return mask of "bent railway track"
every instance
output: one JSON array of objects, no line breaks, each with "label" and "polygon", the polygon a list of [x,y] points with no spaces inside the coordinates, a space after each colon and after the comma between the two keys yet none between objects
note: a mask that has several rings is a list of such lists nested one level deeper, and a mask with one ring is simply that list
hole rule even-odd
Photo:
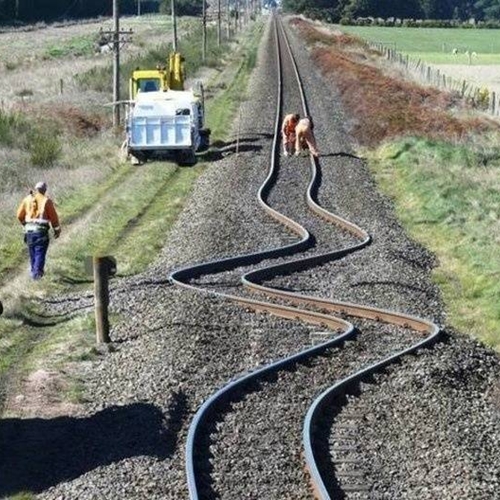
[{"label": "bent railway track", "polygon": [[[274,47],[279,72],[272,153],[269,162],[269,172],[257,195],[261,208],[296,236],[293,242],[277,248],[197,264],[174,271],[169,278],[176,285],[231,300],[246,308],[319,327],[326,340],[312,347],[298,346],[297,351],[282,359],[240,374],[211,396],[199,409],[190,426],[186,448],[186,470],[190,499],[244,497],[243,487],[252,488],[252,482],[258,482],[258,476],[244,485],[227,478],[232,472],[218,467],[217,458],[220,453],[236,453],[237,444],[230,450],[218,444],[215,436],[236,411],[241,411],[248,420],[264,420],[257,415],[271,415],[284,392],[293,394],[301,388],[307,389],[298,408],[286,405],[284,411],[299,413],[305,408],[302,434],[303,465],[309,473],[303,476],[304,488],[301,498],[313,494],[318,498],[342,497],[350,492],[360,493],[370,490],[348,454],[348,446],[328,443],[329,428],[341,410],[346,395],[355,390],[359,383],[403,356],[435,341],[440,329],[432,322],[405,314],[374,307],[325,299],[271,286],[269,280],[331,262],[360,251],[372,242],[370,235],[355,224],[326,210],[318,204],[317,197],[321,182],[321,161],[310,156],[310,179],[306,188],[306,198],[288,195],[286,176],[306,162],[306,158],[288,159],[280,162],[280,125],[282,117],[289,109],[300,108],[304,115],[310,114],[296,63],[284,29],[278,17],[273,18]],[[251,443],[248,453],[259,452],[250,431],[244,430],[242,438],[237,437],[235,441]],[[320,239],[335,240],[335,245],[326,242],[326,250],[318,251]],[[236,426],[238,437],[241,429],[249,429],[249,424],[240,421]],[[253,417],[243,408],[247,403],[254,407]],[[273,202],[280,189],[284,201]],[[250,294],[260,294],[264,299],[253,298]],[[285,211],[292,212],[294,217],[284,215]],[[267,399],[266,406],[258,399]],[[265,392],[268,398],[259,398]]]}]

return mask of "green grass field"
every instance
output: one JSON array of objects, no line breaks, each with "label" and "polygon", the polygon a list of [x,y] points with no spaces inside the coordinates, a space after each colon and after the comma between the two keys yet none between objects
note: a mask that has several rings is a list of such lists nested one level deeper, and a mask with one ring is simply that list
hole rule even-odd
[{"label": "green grass field", "polygon": [[[369,41],[381,43],[400,52],[408,54],[415,59],[421,59],[429,63],[442,64],[469,64],[469,59],[465,52],[475,52],[477,56],[472,57],[471,64],[500,64],[500,30],[472,29],[415,28],[402,28],[341,26],[338,28],[347,33],[353,34]],[[455,55],[451,53],[456,48],[460,52]]]},{"label": "green grass field", "polygon": [[500,159],[500,151],[497,145],[497,137],[460,145],[452,143],[409,138],[385,144],[369,155],[371,159],[370,164],[380,186],[394,200],[398,216],[411,235],[433,251],[439,260],[439,267],[434,270],[434,279],[441,288],[446,305],[449,323],[463,332],[478,337],[491,346],[500,349],[500,314],[498,302],[500,296],[498,246],[500,235],[500,202],[498,198]]}]

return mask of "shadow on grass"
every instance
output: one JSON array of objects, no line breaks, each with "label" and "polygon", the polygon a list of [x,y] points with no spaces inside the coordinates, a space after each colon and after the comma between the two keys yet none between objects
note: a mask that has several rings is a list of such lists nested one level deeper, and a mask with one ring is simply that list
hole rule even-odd
[{"label": "shadow on grass", "polygon": [[60,417],[52,419],[26,419],[10,418],[0,420],[0,498],[24,491],[38,493],[59,483],[72,480],[98,467],[118,462],[124,459],[139,456],[150,456],[161,460],[171,456],[177,445],[178,433],[187,414],[185,394],[179,393],[174,395],[169,413],[166,417],[158,408],[150,404],[139,403],[122,406],[114,406],[87,417]]}]

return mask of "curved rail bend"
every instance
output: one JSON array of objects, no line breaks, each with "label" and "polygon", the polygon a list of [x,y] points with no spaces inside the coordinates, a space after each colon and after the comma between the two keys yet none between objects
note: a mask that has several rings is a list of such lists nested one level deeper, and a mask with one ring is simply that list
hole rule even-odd
[{"label": "curved rail bend", "polygon": [[[204,402],[197,412],[189,428],[186,450],[186,469],[189,492],[192,500],[198,500],[200,486],[194,456],[197,441],[200,437],[201,427],[208,419],[212,409],[222,400],[252,381],[297,363],[309,357],[317,355],[343,342],[355,334],[354,326],[345,320],[327,313],[340,313],[355,317],[369,319],[412,328],[428,335],[422,341],[377,363],[367,367],[325,391],[313,404],[309,410],[304,424],[303,437],[306,459],[315,492],[319,498],[330,498],[316,463],[314,438],[312,430],[319,416],[331,399],[355,380],[367,375],[408,353],[435,341],[440,332],[438,326],[429,321],[404,314],[377,308],[318,298],[275,289],[261,284],[266,280],[284,273],[289,273],[341,258],[370,244],[371,238],[368,233],[356,225],[327,211],[318,204],[315,197],[318,187],[318,161],[311,156],[311,180],[307,190],[307,202],[311,210],[319,216],[343,229],[362,241],[354,245],[319,255],[311,256],[250,271],[242,277],[242,284],[249,289],[279,299],[285,299],[291,304],[312,306],[319,311],[288,306],[210,290],[194,285],[191,281],[203,275],[232,270],[242,266],[254,265],[266,259],[288,256],[308,249],[311,245],[311,236],[305,228],[269,206],[267,199],[276,177],[276,164],[279,152],[282,83],[280,53],[280,37],[286,40],[285,31],[274,16],[274,35],[278,59],[278,89],[279,95],[275,118],[274,135],[269,172],[258,192],[258,201],[265,211],[300,237],[299,241],[285,246],[185,267],[171,273],[170,280],[176,285],[221,297],[227,298],[256,311],[268,312],[279,317],[297,319],[343,331],[341,335],[318,346],[304,350],[279,361],[265,366],[232,380]],[[289,45],[286,41],[287,49],[292,59],[301,93],[304,113],[308,115],[307,106],[298,71]]]}]

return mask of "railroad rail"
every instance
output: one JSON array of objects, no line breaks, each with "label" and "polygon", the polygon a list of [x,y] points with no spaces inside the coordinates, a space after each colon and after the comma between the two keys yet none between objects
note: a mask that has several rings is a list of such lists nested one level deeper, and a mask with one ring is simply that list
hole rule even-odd
[{"label": "railroad rail", "polygon": [[[210,420],[215,408],[234,394],[242,392],[253,383],[280,371],[322,354],[356,336],[356,328],[345,316],[384,323],[414,330],[421,334],[419,341],[408,347],[367,366],[345,378],[326,390],[312,403],[305,420],[303,430],[303,442],[305,459],[315,495],[319,498],[333,498],[331,483],[325,476],[329,469],[321,465],[319,436],[313,431],[338,395],[345,395],[353,385],[405,355],[436,341],[440,332],[438,326],[430,321],[405,314],[379,308],[326,299],[275,288],[264,283],[274,277],[299,271],[340,259],[350,254],[361,250],[371,243],[371,236],[357,225],[324,209],[317,201],[317,193],[319,188],[318,159],[310,156],[311,179],[306,191],[306,200],[309,208],[315,215],[336,226],[357,240],[354,244],[320,254],[285,260],[283,258],[298,254],[313,247],[313,237],[305,227],[270,206],[268,198],[276,180],[279,163],[280,139],[280,126],[283,110],[281,61],[282,51],[286,51],[293,62],[295,77],[300,91],[303,114],[309,114],[305,93],[300,80],[300,75],[284,30],[278,17],[274,17],[274,36],[279,69],[278,88],[279,98],[275,114],[274,135],[268,175],[257,193],[258,202],[266,212],[298,237],[298,241],[275,248],[193,265],[174,271],[169,278],[176,285],[231,300],[246,308],[288,319],[297,320],[327,328],[340,333],[330,340],[249,372],[232,380],[204,402],[197,412],[190,426],[186,447],[186,470],[190,499],[195,500],[203,497],[204,484],[203,474],[196,460],[197,449],[203,437],[203,428]],[[241,287],[252,292],[265,295],[266,299],[258,300],[243,294],[237,295],[223,291],[215,291],[194,281],[203,276],[236,270],[249,265],[253,268],[241,276]],[[254,268],[267,259],[280,259],[280,263]]]}]

